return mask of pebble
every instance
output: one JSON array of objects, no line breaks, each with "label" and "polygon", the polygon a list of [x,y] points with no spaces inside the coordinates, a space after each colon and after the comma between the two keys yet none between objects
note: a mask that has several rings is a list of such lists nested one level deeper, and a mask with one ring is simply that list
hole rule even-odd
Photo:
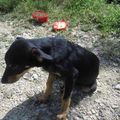
[{"label": "pebble", "polygon": [[100,105],[102,107],[106,106],[101,102]]},{"label": "pebble", "polygon": [[10,91],[8,93],[8,91],[4,93],[4,97],[10,99],[12,97],[13,93],[14,92]]},{"label": "pebble", "polygon": [[90,115],[93,113],[90,111],[88,111],[87,114]]},{"label": "pebble", "polygon": [[27,80],[31,79],[31,74],[29,73],[27,73],[22,77]]},{"label": "pebble", "polygon": [[100,103],[102,102],[98,99],[96,99],[95,101],[96,103]]},{"label": "pebble", "polygon": [[90,116],[91,120],[96,120],[97,119],[95,115],[92,115]]},{"label": "pebble", "polygon": [[38,80],[38,75],[37,74],[33,74],[32,76],[34,80]]},{"label": "pebble", "polygon": [[116,68],[118,65],[117,63],[113,63],[113,64]]},{"label": "pebble", "polygon": [[111,106],[113,107],[111,108],[115,109],[119,108],[119,106],[115,104]]},{"label": "pebble", "polygon": [[120,90],[120,84],[118,84],[114,87],[116,90]]},{"label": "pebble", "polygon": [[77,116],[76,115],[74,120],[83,120],[79,117]]},{"label": "pebble", "polygon": [[83,116],[83,119],[85,120],[89,120],[89,117],[87,116]]},{"label": "pebble", "polygon": [[96,113],[94,109],[91,110],[94,115]]}]

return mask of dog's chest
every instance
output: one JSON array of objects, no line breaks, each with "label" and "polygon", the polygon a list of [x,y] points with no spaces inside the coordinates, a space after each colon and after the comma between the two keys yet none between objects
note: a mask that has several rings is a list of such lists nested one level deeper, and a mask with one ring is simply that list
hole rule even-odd
[{"label": "dog's chest", "polygon": [[50,73],[52,73],[60,77],[62,76],[61,73],[59,73],[57,69],[55,68],[57,67],[51,66],[44,66],[43,69]]}]

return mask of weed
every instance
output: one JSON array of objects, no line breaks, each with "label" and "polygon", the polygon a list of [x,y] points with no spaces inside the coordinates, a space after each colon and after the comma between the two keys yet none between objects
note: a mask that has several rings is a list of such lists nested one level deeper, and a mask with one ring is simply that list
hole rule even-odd
[{"label": "weed", "polygon": [[95,25],[103,34],[107,34],[115,32],[119,34],[120,32],[120,5],[115,3],[107,4],[106,0],[1,0],[0,3],[0,11],[9,12],[11,12],[12,10],[11,16],[12,20],[16,18],[20,20],[21,19],[29,20],[31,17],[31,13],[36,10],[43,10],[49,13],[49,22],[52,22],[58,20],[63,20],[69,21],[70,25],[71,26],[75,26],[79,24],[87,24],[88,26],[93,25]]}]

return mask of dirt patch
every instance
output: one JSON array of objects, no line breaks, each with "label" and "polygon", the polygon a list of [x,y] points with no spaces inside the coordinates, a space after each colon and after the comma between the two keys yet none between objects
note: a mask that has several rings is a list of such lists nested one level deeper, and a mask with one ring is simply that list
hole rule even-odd
[{"label": "dirt patch", "polygon": [[[99,56],[101,64],[100,67],[100,73],[98,77],[98,86],[97,90],[94,94],[90,95],[86,95],[80,92],[75,91],[73,92],[72,103],[70,109],[69,115],[68,116],[68,120],[120,120],[120,91],[119,87],[120,81],[120,61],[119,56],[115,62],[111,61],[109,57],[105,57],[104,52],[104,47],[99,43],[100,37],[97,31],[93,29],[92,31],[87,32],[81,31],[80,26],[78,27],[71,31],[71,35],[75,36],[76,39],[75,42],[80,45],[89,49]],[[4,85],[0,83],[0,119],[3,120],[54,120],[56,115],[60,110],[60,105],[59,88],[58,81],[55,81],[54,86],[54,90],[52,98],[48,104],[44,104],[38,105],[35,104],[35,95],[40,93],[40,95],[45,88],[45,83],[47,79],[47,73],[39,68],[34,68],[23,76],[19,81],[13,84],[8,85]],[[29,27],[21,26],[23,27],[15,26],[10,22],[0,22],[0,76],[1,78],[5,67],[4,55],[10,44],[14,41],[17,36],[20,36],[28,38],[40,37],[51,36],[55,35],[57,33],[54,33],[42,26],[36,26],[32,25]],[[119,42],[120,39],[117,38]]]}]

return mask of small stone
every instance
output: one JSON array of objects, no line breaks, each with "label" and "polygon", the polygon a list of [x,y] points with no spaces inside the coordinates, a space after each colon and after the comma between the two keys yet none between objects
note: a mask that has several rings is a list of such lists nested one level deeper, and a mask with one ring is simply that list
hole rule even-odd
[{"label": "small stone", "polygon": [[10,92],[5,92],[4,95],[4,97],[10,99],[12,97],[13,93],[12,91],[8,91]]},{"label": "small stone", "polygon": [[101,101],[98,99],[95,100],[96,103],[100,103]]},{"label": "small stone", "polygon": [[75,116],[74,120],[79,120],[81,119],[77,116]]},{"label": "small stone", "polygon": [[113,64],[116,68],[118,65],[117,63],[113,63]]},{"label": "small stone", "polygon": [[37,74],[33,74],[32,78],[33,76],[33,79],[38,80],[38,75]]},{"label": "small stone", "polygon": [[96,113],[94,109],[91,110],[94,115]]},{"label": "small stone", "polygon": [[87,114],[90,115],[93,113],[90,111],[88,111]]},{"label": "small stone", "polygon": [[93,120],[97,120],[96,116],[95,115],[93,116],[92,117]]},{"label": "small stone", "polygon": [[111,106],[113,107],[111,108],[115,109],[119,107],[119,106],[115,104]]},{"label": "small stone", "polygon": [[73,35],[75,36],[76,35],[76,31],[73,31],[72,34]]},{"label": "small stone", "polygon": [[120,90],[120,84],[118,84],[114,87],[116,90]]},{"label": "small stone", "polygon": [[88,120],[89,119],[88,116],[83,116],[83,118],[84,120]]},{"label": "small stone", "polygon": [[27,79],[31,79],[31,74],[30,73],[26,73],[23,77],[23,78],[29,80]]},{"label": "small stone", "polygon": [[100,105],[100,106],[104,107],[104,104],[103,103],[99,103]]}]

